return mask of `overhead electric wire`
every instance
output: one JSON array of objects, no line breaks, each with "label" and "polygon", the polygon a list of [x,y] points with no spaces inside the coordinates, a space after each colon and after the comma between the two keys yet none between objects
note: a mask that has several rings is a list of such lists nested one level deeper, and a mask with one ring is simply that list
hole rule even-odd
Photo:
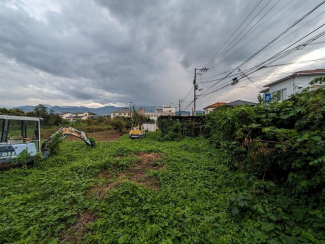
[{"label": "overhead electric wire", "polygon": [[[265,28],[269,28],[273,26],[270,26],[275,23],[277,21],[281,21],[287,17],[289,15],[285,16],[287,14],[292,14],[288,12],[290,11],[294,11],[303,4],[308,0],[301,0],[289,9],[286,12],[276,19],[269,25]],[[223,72],[219,74],[214,75],[207,77],[201,78],[204,79],[208,79],[214,77],[219,76],[223,74],[228,73],[234,70],[236,70],[236,68],[233,69],[228,71]],[[282,7],[282,9],[286,8],[289,4],[293,2],[295,0],[293,0],[289,2],[289,3]],[[257,27],[257,28],[264,24],[267,20]],[[269,19],[273,18],[276,14],[275,14],[269,18]],[[260,34],[261,32],[257,33]],[[265,29],[261,30],[264,31],[264,30]],[[302,1],[306,1],[304,2]],[[300,3],[301,5],[299,5]],[[243,46],[242,48],[244,48]],[[280,19],[281,18],[283,19]],[[211,67],[210,68],[211,70]]]},{"label": "overhead electric wire", "polygon": [[[320,16],[325,13],[325,11],[322,12],[318,15],[309,21],[307,22],[303,25],[298,28],[294,31],[284,37],[277,41],[272,45],[268,47],[268,48],[261,52],[262,53],[267,50],[271,48],[275,45],[280,42],[286,38],[290,36],[296,32],[300,29],[308,24]],[[318,43],[312,43],[315,44],[323,43],[325,42],[320,42]],[[313,44],[308,44],[311,45]]]},{"label": "overhead electric wire", "polygon": [[191,103],[192,105],[194,101],[192,101],[187,105],[185,106],[183,110],[185,111],[186,110],[191,106]]},{"label": "overhead electric wire", "polygon": [[208,66],[211,61],[212,63],[212,61],[220,52],[228,42],[233,36],[240,28],[251,15],[263,0],[260,0],[258,3],[248,15],[231,35],[219,50],[208,62],[205,66],[206,67]]},{"label": "overhead electric wire", "polygon": [[[283,58],[283,57],[288,55],[292,52],[297,51],[295,50],[300,50],[311,43],[312,42],[317,39],[324,35],[325,32],[324,31],[322,32],[310,39],[301,44],[298,45],[294,48],[288,49],[310,35],[321,28],[325,26],[325,24],[323,24],[306,35],[284,49],[280,52],[275,55],[262,63],[253,67],[248,70],[251,71],[257,68],[260,68],[261,66],[269,61],[273,60],[272,63],[278,60],[278,58]],[[267,66],[269,64],[267,64],[263,66]],[[247,69],[246,72],[248,71]]]},{"label": "overhead electric wire", "polygon": [[[299,7],[302,5],[298,5],[302,3],[303,5],[307,0],[299,0],[299,2],[295,4],[295,5],[291,7],[283,14],[277,19],[272,22],[274,22],[281,18],[285,15],[291,11],[295,11],[297,9],[293,9]],[[224,57],[230,50],[236,46],[239,42],[240,41],[246,37],[246,36],[251,30],[247,32],[245,32],[247,33],[243,36],[234,44],[227,50],[222,53],[219,58]],[[267,20],[265,21],[255,28],[252,32],[259,28],[261,26],[265,23],[267,22]],[[292,0],[281,9],[284,9],[294,1],[295,0]],[[268,19],[272,19],[277,13],[273,15]],[[213,65],[210,65],[209,68],[211,69]],[[215,63],[217,60],[216,58]]]},{"label": "overhead electric wire", "polygon": [[[300,63],[313,62],[317,62],[325,60],[325,58],[320,58],[322,59],[307,60],[303,61],[295,62],[288,63],[275,65],[267,66],[263,67],[266,68],[279,66],[290,65]],[[205,81],[199,82],[202,83],[206,83],[222,80],[225,78],[219,78],[221,79],[217,79]],[[228,75],[228,79],[230,77],[234,77],[238,75],[239,74],[241,73],[236,73],[234,74],[233,74],[229,76]],[[325,40],[324,42],[320,42],[307,44],[308,45],[316,44],[325,43]],[[281,73],[280,73],[278,74],[283,74]],[[261,76],[260,76],[258,77],[263,77]],[[254,76],[253,78],[255,78]]]},{"label": "overhead electric wire", "polygon": [[252,84],[259,89],[261,90],[264,89],[257,84],[255,84],[255,82],[247,75],[239,69],[239,70]]},{"label": "overhead electric wire", "polygon": [[188,93],[181,101],[181,103],[183,103],[185,99],[189,96],[193,89],[193,86],[190,91]]},{"label": "overhead electric wire", "polygon": [[[317,5],[303,16],[296,21],[291,25],[284,31],[282,32],[276,37],[262,48],[245,61],[235,69],[222,79],[207,89],[203,94],[207,92],[207,91],[211,89],[216,85],[222,80],[228,78],[228,76],[232,74],[234,70],[238,69],[239,68],[248,62],[255,57],[260,53],[266,48],[277,40],[292,28],[313,12],[318,8],[325,3],[325,1],[323,1]],[[324,26],[324,24],[313,31],[303,37],[296,42],[286,48],[287,49],[282,50],[282,52],[283,52],[298,42],[305,38],[309,35],[316,31]],[[281,55],[281,52],[277,54],[277,55]],[[256,67],[255,65],[252,69]],[[276,57],[271,57],[274,58]]]},{"label": "overhead electric wire", "polygon": [[[266,22],[264,22],[255,29],[254,28],[255,26],[259,24],[264,17],[282,0],[278,0],[261,18],[241,37],[227,50],[220,55],[218,59],[215,60],[214,64],[210,65],[209,68],[213,67],[213,65],[220,59],[226,56],[238,43],[244,39],[252,32],[253,32]],[[306,1],[308,0],[304,0]]]},{"label": "overhead electric wire", "polygon": [[[244,63],[245,65],[245,62],[239,66],[236,68],[235,68],[231,71],[230,72],[227,76],[226,76],[221,80],[228,78],[230,74],[231,75],[236,69],[240,68]],[[204,92],[202,93],[204,93],[211,89],[216,85],[220,82],[218,82],[216,83],[210,87]],[[305,2],[309,0],[300,0],[298,4],[303,2],[301,1],[305,1]],[[290,10],[298,5],[294,5],[294,7],[292,7],[288,10]],[[291,0],[290,4],[292,2]],[[246,62],[248,62],[247,60]]]},{"label": "overhead electric wire", "polygon": [[265,49],[281,37],[296,25],[302,21],[305,18],[312,13],[322,5],[325,3],[325,1],[322,1],[322,2],[318,4],[311,10],[304,15],[296,21],[284,31],[282,32],[276,37],[262,48],[257,52],[245,61],[241,66],[245,64],[255,57]]},{"label": "overhead electric wire", "polygon": [[[223,55],[224,53],[227,49],[233,42],[237,40],[237,39],[246,29],[256,18],[266,7],[271,1],[272,0],[269,0],[255,16],[245,27],[226,47],[226,50],[222,51],[220,55]],[[216,61],[219,57],[216,57],[214,61],[210,64],[209,64],[205,67],[209,68],[213,66]]]},{"label": "overhead electric wire", "polygon": [[[310,43],[325,35],[325,31],[322,32],[318,34],[301,44],[297,45],[297,46],[290,49],[289,48],[296,43],[303,39],[307,36],[314,32],[325,25],[324,23],[323,25],[314,30],[293,44],[292,44],[272,57],[258,65],[250,69],[249,73],[246,73],[246,75],[249,75],[254,73],[258,71],[264,67],[266,67],[274,62],[275,62],[280,59],[285,57],[295,51],[300,50],[300,47]],[[198,98],[204,97],[217,91],[221,89],[223,88],[221,88],[217,88],[217,89],[207,93],[199,95]],[[225,87],[231,85],[231,81],[228,81],[228,84],[224,83],[223,89]],[[263,64],[267,64],[265,65],[263,67]],[[240,80],[242,77],[238,79]]]},{"label": "overhead electric wire", "polygon": [[[256,41],[257,40],[274,27],[297,10],[299,8],[309,0],[299,0],[301,1],[297,3],[283,14],[276,19],[267,26],[253,36],[249,39],[241,46],[236,49],[232,54],[224,59],[223,62],[225,62],[227,61],[235,55],[237,54],[249,45],[250,45]],[[263,25],[265,23],[264,21]]]}]

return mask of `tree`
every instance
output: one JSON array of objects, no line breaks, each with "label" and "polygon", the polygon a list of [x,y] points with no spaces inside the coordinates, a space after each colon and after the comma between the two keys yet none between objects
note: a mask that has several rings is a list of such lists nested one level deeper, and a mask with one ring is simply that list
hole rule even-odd
[{"label": "tree", "polygon": [[35,116],[37,117],[44,118],[44,119],[47,118],[48,114],[47,107],[45,105],[41,104],[40,104],[36,106],[35,107],[33,111]]},{"label": "tree", "polygon": [[27,114],[24,111],[18,108],[8,109],[4,108],[0,108],[0,114],[5,115],[11,115],[20,116],[24,116]]},{"label": "tree", "polygon": [[122,118],[117,118],[119,117],[115,118],[114,118],[111,123],[112,123],[113,128],[118,131],[120,132],[124,132],[123,131],[125,128],[126,123],[125,122]]}]

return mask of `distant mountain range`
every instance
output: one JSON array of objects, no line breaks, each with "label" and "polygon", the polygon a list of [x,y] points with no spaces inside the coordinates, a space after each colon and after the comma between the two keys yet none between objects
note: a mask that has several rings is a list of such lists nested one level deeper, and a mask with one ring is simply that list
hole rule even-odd
[{"label": "distant mountain range", "polygon": [[[69,112],[73,113],[82,112],[90,112],[94,113],[98,115],[108,115],[113,111],[125,108],[125,107],[106,106],[97,108],[91,108],[83,106],[57,106],[45,105],[48,109],[49,110],[53,110],[55,114],[56,113]],[[148,112],[154,112],[155,109],[160,108],[162,107],[160,106],[135,106],[136,112],[139,107],[144,108]],[[27,112],[29,112],[34,110],[35,106],[25,105],[27,106],[21,106],[15,107]]]}]

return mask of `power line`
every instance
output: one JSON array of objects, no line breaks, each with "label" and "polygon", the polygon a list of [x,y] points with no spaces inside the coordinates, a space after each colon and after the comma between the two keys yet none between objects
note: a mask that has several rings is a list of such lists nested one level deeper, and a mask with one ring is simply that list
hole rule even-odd
[{"label": "power line", "polygon": [[322,5],[325,3],[325,1],[323,1],[317,5],[311,10],[305,14],[305,15],[300,18],[290,26],[284,31],[282,32],[276,37],[262,48],[257,52],[245,61],[241,66],[245,64],[262,52],[264,50],[273,43],[286,33],[296,25],[302,21],[305,18],[312,13]]},{"label": "power line", "polygon": [[[253,43],[257,40],[274,27],[290,15],[294,12],[309,0],[299,0],[301,1],[295,4],[297,5],[295,5],[289,9],[283,14],[276,19],[263,29],[259,32],[254,35],[253,37],[246,41],[243,45],[239,47],[229,56],[222,61],[225,62],[227,61],[235,55],[237,54],[244,49],[244,48]],[[259,25],[262,26],[266,21]],[[255,28],[254,32],[256,30]],[[237,41],[236,45],[238,43]]]},{"label": "power line", "polygon": [[[294,11],[301,6],[308,0],[301,0],[289,9],[283,14],[276,19],[270,24],[266,27],[260,32],[252,38],[245,43],[245,44],[255,39],[256,40],[257,40],[256,38],[258,35],[258,38],[265,33],[262,32],[266,30],[264,29],[269,29],[273,27],[277,24],[283,20]],[[234,69],[223,72],[219,74],[214,75],[207,77],[201,78],[204,79],[208,79],[214,77],[219,76],[223,74],[228,73],[234,70],[236,70],[236,68]],[[235,54],[237,54],[239,50],[240,51],[246,46],[244,45],[239,49],[237,49],[231,57]],[[282,7],[282,9],[286,8],[289,4],[293,2],[295,0],[293,0],[289,2],[289,3]],[[266,20],[255,29],[254,31],[265,23],[268,20]],[[269,18],[269,19],[273,18],[277,13],[273,15]],[[226,59],[227,61],[230,57]],[[291,13],[289,12],[292,11]]]},{"label": "power line", "polygon": [[[249,75],[258,71],[272,63],[275,62],[280,59],[285,57],[295,51],[300,50],[301,50],[300,47],[303,46],[303,47],[324,35],[325,35],[325,31],[322,32],[316,35],[310,39],[301,44],[300,44],[293,48],[289,49],[287,49],[293,45],[293,44],[289,46],[272,57],[258,65],[250,69],[249,73],[245,75]],[[204,97],[228,86],[232,84],[231,80],[230,82],[229,80],[227,84],[226,83],[222,84],[224,86],[208,93],[202,94],[197,98],[199,98]],[[308,34],[296,42],[294,43],[296,43],[325,25],[325,24],[324,24]],[[263,66],[262,67],[263,64],[267,64]],[[239,78],[240,79],[244,77]]]},{"label": "power line", "polygon": [[[289,65],[301,63],[312,62],[317,62],[325,60],[325,58],[321,58],[321,59],[308,60],[296,62],[292,62],[283,64],[279,64],[275,65],[265,66],[264,68],[274,67],[279,66]],[[207,83],[217,81],[223,80],[223,78],[219,79],[216,79],[207,81],[203,81],[199,83]],[[311,43],[307,45],[317,44],[324,43],[325,43],[325,41],[321,42]],[[234,74],[227,77],[232,77],[236,76],[241,73],[236,73]],[[287,72],[283,73],[273,74],[274,75],[278,75],[283,74],[290,73],[292,72]],[[263,76],[256,76],[259,77],[265,77]],[[265,75],[268,76],[273,76],[271,75]],[[257,77],[253,77],[251,78],[255,78]]]},{"label": "power line", "polygon": [[[229,48],[222,53],[218,58],[219,59],[220,59],[226,56],[228,52],[229,52],[241,41],[246,38],[246,37],[252,30],[258,24],[259,24],[262,19],[277,5],[281,0],[278,0],[262,17],[241,37]],[[208,68],[211,68],[217,61],[216,59],[214,63]],[[253,30],[254,32],[257,28],[258,29],[259,25],[255,30]],[[268,4],[270,2],[269,0]],[[263,23],[265,23],[264,21]]]},{"label": "power line", "polygon": [[[317,5],[311,10],[293,24],[286,29],[286,30],[282,32],[275,38],[261,49],[236,68],[237,69],[239,68],[248,62],[253,58],[257,56],[262,51],[271,44],[279,38],[290,29],[297,24],[303,19],[314,11],[318,8],[325,3],[325,1],[322,1],[321,3]],[[290,53],[285,54],[285,50],[289,49],[289,48],[300,41],[313,33],[324,26],[325,24],[324,24],[319,27],[306,35],[305,36],[289,46],[285,49],[280,52],[263,63],[262,64],[266,63],[267,62],[272,59],[274,59],[278,56],[283,55],[289,55]],[[233,71],[210,87],[204,92],[202,93],[204,94],[209,90],[212,88],[222,80],[223,80],[229,77],[229,75],[231,75],[235,69]],[[250,69],[252,70],[257,68],[262,65],[258,65],[253,67]],[[303,48],[305,46],[298,46],[297,48],[301,47]],[[304,44],[304,45],[309,44],[309,42],[305,43]],[[315,38],[318,39],[319,37]]]},{"label": "power line", "polygon": [[[269,0],[262,8],[254,17],[245,27],[226,47],[226,50],[222,51],[220,55],[218,56],[225,54],[223,53],[228,52],[227,49],[233,42],[237,40],[237,39],[246,29],[256,18],[266,7],[270,2],[272,0]],[[210,68],[215,64],[219,57],[216,57],[214,61],[207,66],[206,67]]]},{"label": "power line", "polygon": [[[257,52],[254,54],[244,62],[236,68],[223,78],[224,79],[228,78],[228,76],[232,74],[234,70],[235,70],[239,68],[248,62],[255,57],[262,51],[267,47],[270,45],[279,38],[285,33],[292,28],[307,16],[314,11],[323,4],[324,4],[325,1],[323,1],[323,2],[319,4],[306,14],[295,22],[295,23],[290,26],[284,31],[282,32],[275,38],[261,49]],[[215,85],[219,83],[220,82],[217,82],[209,88],[204,92],[203,93],[203,94],[214,87]]]},{"label": "power line", "polygon": [[233,36],[240,28],[251,15],[263,0],[260,0],[258,3],[249,14],[244,20],[231,35],[219,50],[208,62],[204,67],[207,67],[212,60],[217,56],[224,47]]},{"label": "power line", "polygon": [[183,103],[185,99],[189,96],[193,89],[193,86],[188,93],[181,101],[181,103]]},{"label": "power line", "polygon": [[257,84],[255,84],[255,83],[252,79],[247,76],[249,75],[247,75],[239,69],[239,70],[252,84],[259,89],[261,90],[264,89]]},{"label": "power line", "polygon": [[[280,42],[286,38],[290,36],[296,32],[300,29],[308,24],[320,16],[325,13],[325,11],[322,12],[318,15],[303,25],[298,28],[294,31],[282,38],[266,49],[262,52],[262,53],[271,48],[275,45]],[[317,42],[319,43],[314,43],[308,45],[320,44],[321,43],[325,43],[323,42]]]}]

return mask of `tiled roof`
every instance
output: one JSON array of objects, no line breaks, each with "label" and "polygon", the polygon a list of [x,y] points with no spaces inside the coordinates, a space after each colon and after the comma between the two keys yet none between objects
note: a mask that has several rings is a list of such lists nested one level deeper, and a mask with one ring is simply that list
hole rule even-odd
[{"label": "tiled roof", "polygon": [[97,114],[90,112],[75,112],[71,114],[77,114],[75,115],[87,113],[90,115],[97,115]]},{"label": "tiled roof", "polygon": [[220,106],[226,105],[226,103],[224,102],[219,102],[212,104],[204,108],[204,110],[210,108],[216,108]]},{"label": "tiled roof", "polygon": [[130,113],[130,109],[126,109],[128,108],[124,109],[123,109],[112,111],[111,114],[114,113]]},{"label": "tiled roof", "polygon": [[325,69],[316,69],[314,70],[306,70],[302,71],[294,72],[294,74],[306,74],[321,73],[325,73]]}]

